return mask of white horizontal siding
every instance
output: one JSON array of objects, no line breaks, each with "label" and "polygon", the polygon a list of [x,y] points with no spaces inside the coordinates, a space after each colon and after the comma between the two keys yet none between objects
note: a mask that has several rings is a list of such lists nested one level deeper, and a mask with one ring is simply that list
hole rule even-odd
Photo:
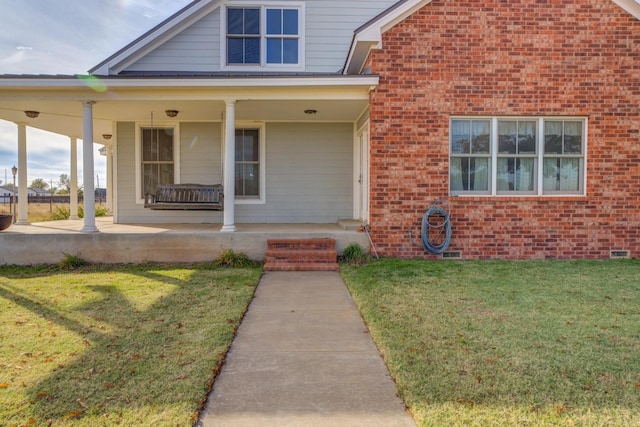
[{"label": "white horizontal siding", "polygon": [[352,218],[352,198],[353,128],[351,123],[269,123],[266,127],[266,203],[262,205],[236,205],[236,223],[334,223],[340,218]]},{"label": "white horizontal siding", "polygon": [[[397,0],[305,0],[305,72],[337,72],[343,68],[355,29],[362,25],[394,4]],[[215,72],[221,69],[220,59],[224,41],[220,39],[221,32],[220,28],[221,22],[220,9],[216,9],[136,62],[127,67],[125,71],[172,71],[195,72]]]}]

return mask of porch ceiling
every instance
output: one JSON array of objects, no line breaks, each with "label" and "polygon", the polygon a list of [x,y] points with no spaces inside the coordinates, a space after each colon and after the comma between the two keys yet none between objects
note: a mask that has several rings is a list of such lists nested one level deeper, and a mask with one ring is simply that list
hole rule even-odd
[{"label": "porch ceiling", "polygon": [[[108,144],[100,135],[113,133],[113,123],[120,121],[150,122],[153,113],[153,121],[157,123],[171,121],[221,121],[225,106],[223,101],[165,100],[161,101],[101,101],[96,103],[93,109],[95,142]],[[356,120],[368,106],[368,100],[313,100],[241,100],[236,102],[236,121],[300,121],[351,122]],[[32,101],[0,101],[0,119],[12,122],[22,122],[28,126],[71,137],[82,138],[82,105],[80,101]],[[36,118],[29,118],[24,114],[25,110],[35,110],[41,114]],[[165,110],[179,110],[178,116],[174,119],[166,117]],[[305,110],[316,110],[315,114],[306,114]]]},{"label": "porch ceiling", "polygon": [[[278,79],[265,80],[260,83],[241,81],[234,85],[217,80],[209,81],[162,80],[142,81],[116,80],[100,88],[83,86],[74,79],[48,79],[38,80],[22,79],[0,80],[0,120],[24,123],[28,126],[71,137],[82,138],[83,128],[82,118],[83,114],[82,102],[88,100],[96,101],[93,107],[94,129],[94,142],[108,145],[101,135],[112,134],[114,122],[123,121],[150,122],[152,114],[154,122],[199,121],[221,121],[225,110],[225,100],[236,100],[236,121],[295,121],[354,122],[365,110],[369,101],[369,91],[377,82],[377,76],[353,79],[292,80]],[[25,114],[26,109],[41,112],[37,118],[28,118]],[[165,110],[179,110],[178,116],[174,119],[166,117]],[[307,110],[315,110],[315,114],[306,114]]]}]

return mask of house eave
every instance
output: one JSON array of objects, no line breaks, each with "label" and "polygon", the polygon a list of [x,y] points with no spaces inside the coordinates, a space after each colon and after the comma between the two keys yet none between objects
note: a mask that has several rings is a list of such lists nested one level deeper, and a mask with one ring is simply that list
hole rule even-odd
[{"label": "house eave", "polygon": [[236,88],[278,87],[301,88],[307,87],[354,86],[370,87],[378,84],[379,76],[371,75],[364,76],[358,75],[349,75],[297,76],[284,75],[280,76],[264,76],[176,77],[159,76],[155,77],[107,77],[85,76],[44,76],[40,77],[32,76],[0,76],[0,91],[19,91],[23,89],[67,89],[72,90],[91,89],[99,93],[105,92],[112,88],[145,88],[149,89],[186,88]]},{"label": "house eave", "polygon": [[371,50],[382,47],[382,34],[383,34],[427,4],[432,0],[401,0],[371,20],[355,30],[351,46],[343,72],[345,74],[356,74],[361,73]]},{"label": "house eave", "polygon": [[195,21],[213,10],[220,5],[220,0],[196,0],[171,16],[124,47],[89,70],[88,73],[103,76],[113,75],[117,74],[129,65],[155,48]]}]

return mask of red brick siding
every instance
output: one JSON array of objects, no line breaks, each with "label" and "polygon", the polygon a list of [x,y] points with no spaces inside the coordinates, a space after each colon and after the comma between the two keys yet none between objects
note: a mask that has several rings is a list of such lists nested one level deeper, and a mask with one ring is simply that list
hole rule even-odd
[{"label": "red brick siding", "polygon": [[[383,35],[383,49],[373,51],[370,60],[373,73],[380,75],[380,85],[371,93],[371,191],[370,220],[373,240],[379,253],[390,256],[433,258],[409,240],[409,232],[419,235],[422,215],[434,199],[450,200],[453,236],[449,251],[462,251],[463,258],[608,258],[611,250],[628,249],[633,257],[640,256],[640,21],[609,0],[459,1],[435,0]],[[449,197],[449,121],[451,115],[580,116],[588,117],[587,197]]]}]

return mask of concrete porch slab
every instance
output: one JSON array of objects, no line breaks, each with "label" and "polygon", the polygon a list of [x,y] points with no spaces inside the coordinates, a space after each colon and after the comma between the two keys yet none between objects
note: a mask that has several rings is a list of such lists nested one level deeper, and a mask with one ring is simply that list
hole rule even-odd
[{"label": "concrete porch slab", "polygon": [[220,232],[221,224],[114,224],[111,217],[96,218],[97,233],[82,233],[83,221],[55,221],[21,225],[13,225],[0,233],[0,265],[20,265],[53,264],[63,260],[66,254],[75,255],[94,263],[195,262],[210,262],[229,249],[247,254],[252,260],[264,261],[268,238],[332,238],[336,240],[336,249],[339,253],[351,243],[357,243],[366,248],[370,247],[366,233],[344,230],[336,224],[237,224],[238,231],[231,233]]}]

